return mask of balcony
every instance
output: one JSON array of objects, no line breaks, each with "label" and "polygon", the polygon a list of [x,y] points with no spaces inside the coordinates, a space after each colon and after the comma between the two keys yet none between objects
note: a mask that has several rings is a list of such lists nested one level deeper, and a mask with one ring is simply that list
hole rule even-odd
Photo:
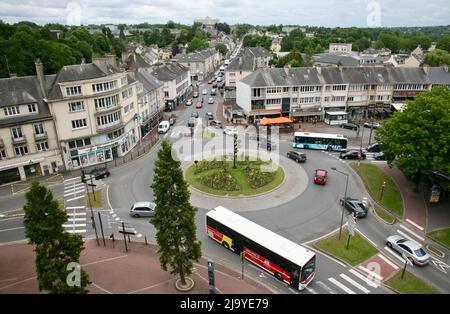
[{"label": "balcony", "polygon": [[116,104],[118,105],[113,106],[103,109],[96,109],[94,113],[95,116],[100,115],[106,114],[109,113],[116,111],[121,110],[121,108],[120,104]]},{"label": "balcony", "polygon": [[25,135],[21,136],[23,137],[16,137],[18,138],[12,137],[12,144],[14,145],[18,145],[27,143],[27,140]]},{"label": "balcony", "polygon": [[39,141],[48,139],[48,136],[46,131],[45,131],[42,133],[38,134],[34,133],[34,137],[35,141]]},{"label": "balcony", "polygon": [[101,134],[110,132],[115,130],[124,126],[123,118],[120,118],[120,119],[116,121],[113,123],[101,126],[96,125],[97,133]]},{"label": "balcony", "polygon": [[0,149],[3,148],[4,148],[4,144],[3,139],[0,139]]}]

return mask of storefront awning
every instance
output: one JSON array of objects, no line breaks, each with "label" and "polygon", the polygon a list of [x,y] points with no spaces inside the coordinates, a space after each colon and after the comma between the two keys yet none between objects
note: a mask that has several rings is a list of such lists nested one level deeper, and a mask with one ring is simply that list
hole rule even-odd
[{"label": "storefront awning", "polygon": [[260,121],[261,124],[264,125],[275,124],[292,123],[293,121],[286,117],[278,117],[276,118],[262,118]]}]

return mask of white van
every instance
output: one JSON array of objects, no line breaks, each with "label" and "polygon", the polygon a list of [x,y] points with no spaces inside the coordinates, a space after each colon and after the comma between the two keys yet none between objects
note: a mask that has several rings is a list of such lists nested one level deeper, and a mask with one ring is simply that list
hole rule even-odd
[{"label": "white van", "polygon": [[229,65],[229,61],[227,58],[224,62],[224,65],[227,66]]},{"label": "white van", "polygon": [[225,67],[223,66],[222,66],[219,68],[220,72],[224,72],[225,71]]},{"label": "white van", "polygon": [[160,122],[159,126],[158,127],[158,133],[165,133],[169,130],[170,126],[170,122],[165,120],[165,121]]}]

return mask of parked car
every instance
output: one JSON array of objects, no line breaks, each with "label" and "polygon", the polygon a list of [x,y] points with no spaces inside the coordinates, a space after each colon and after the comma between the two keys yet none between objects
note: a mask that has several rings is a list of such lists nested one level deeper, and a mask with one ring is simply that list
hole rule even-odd
[{"label": "parked car", "polygon": [[301,162],[305,162],[307,159],[306,154],[294,151],[290,151],[287,153],[287,157],[299,163]]},{"label": "parked car", "polygon": [[207,120],[213,120],[214,118],[212,113],[211,112],[207,112],[206,115]]},{"label": "parked car", "polygon": [[380,127],[380,124],[376,122],[367,122],[363,124],[365,125],[364,126],[365,128],[369,128],[376,129]]},{"label": "parked car", "polygon": [[199,97],[199,93],[196,91],[194,91],[192,97],[194,98],[198,98]]},{"label": "parked car", "polygon": [[405,256],[411,262],[417,265],[422,266],[427,264],[431,261],[431,256],[427,253],[423,247],[414,241],[408,240],[398,235],[391,235],[386,240],[386,245],[390,248]]},{"label": "parked car", "polygon": [[130,215],[134,217],[150,217],[154,215],[155,211],[156,204],[152,202],[137,202],[132,205],[132,206],[130,210]]},{"label": "parked car", "polygon": [[385,160],[385,156],[383,152],[377,152],[376,154],[375,152],[373,156],[375,160]]},{"label": "parked car", "polygon": [[198,109],[202,108],[203,106],[202,102],[197,102],[195,107]]},{"label": "parked car", "polygon": [[218,86],[216,82],[212,85],[212,88],[217,88],[217,86]]},{"label": "parked car", "polygon": [[195,121],[196,123],[195,117],[190,117],[188,121],[188,127],[195,127]]},{"label": "parked car", "polygon": [[341,152],[339,158],[344,159],[359,159],[359,154],[361,157],[361,159],[365,159],[366,158],[366,154],[365,153],[358,150],[351,150],[347,152]]},{"label": "parked car", "polygon": [[234,127],[227,126],[223,131],[223,134],[227,135],[231,135],[238,134],[237,129]]},{"label": "parked car", "polygon": [[315,172],[314,179],[314,183],[316,184],[325,185],[327,181],[327,171],[322,169],[316,169]]},{"label": "parked car", "polygon": [[358,129],[358,125],[351,123],[342,123],[344,124],[340,124],[341,129],[342,128],[349,129],[356,131]]},{"label": "parked car", "polygon": [[380,146],[378,143],[374,143],[369,146],[368,146],[366,150],[368,151],[366,152],[370,152],[374,153],[379,152],[381,151]]},{"label": "parked car", "polygon": [[97,180],[103,178],[109,177],[110,175],[110,173],[107,168],[96,168],[92,170],[87,174],[92,177]]},{"label": "parked car", "polygon": [[362,202],[356,199],[355,199],[348,197],[346,198],[341,198],[339,202],[341,206],[342,206],[347,210],[352,213],[358,218],[366,217],[368,213],[368,208],[366,208]]},{"label": "parked car", "polygon": [[211,126],[219,128],[222,128],[222,122],[217,120],[213,120],[208,124]]},{"label": "parked car", "polygon": [[171,117],[169,120],[170,126],[174,125],[176,121],[176,118],[175,117]]},{"label": "parked car", "polygon": [[212,84],[213,83],[213,79],[209,79],[211,80],[208,80],[208,84]]},{"label": "parked car", "polygon": [[208,104],[214,104],[214,98],[212,97],[211,96],[208,100]]},{"label": "parked car", "polygon": [[216,95],[216,89],[212,88],[210,92],[211,97],[212,96]]},{"label": "parked car", "polygon": [[199,117],[199,113],[196,111],[191,113],[191,117],[198,118]]},{"label": "parked car", "polygon": [[186,103],[186,106],[191,106],[193,103],[192,99],[188,99]]},{"label": "parked car", "polygon": [[203,95],[207,95],[208,91],[207,93],[207,89],[203,89],[202,92]]},{"label": "parked car", "polygon": [[170,122],[166,120],[161,122],[160,123],[158,127],[158,133],[161,134],[161,133],[165,133],[169,130],[170,126]]}]

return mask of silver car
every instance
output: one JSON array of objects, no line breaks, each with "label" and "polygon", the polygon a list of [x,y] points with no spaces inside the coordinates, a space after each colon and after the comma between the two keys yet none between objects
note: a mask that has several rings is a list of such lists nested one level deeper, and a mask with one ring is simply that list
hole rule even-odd
[{"label": "silver car", "polygon": [[138,202],[134,203],[130,210],[130,215],[137,218],[138,217],[150,217],[154,216],[156,204],[152,202]]},{"label": "silver car", "polygon": [[431,256],[425,251],[421,245],[413,241],[404,238],[398,235],[393,235],[388,237],[386,241],[387,246],[392,249],[403,255],[407,258],[413,263],[417,265],[422,266],[427,264],[431,261]]}]

